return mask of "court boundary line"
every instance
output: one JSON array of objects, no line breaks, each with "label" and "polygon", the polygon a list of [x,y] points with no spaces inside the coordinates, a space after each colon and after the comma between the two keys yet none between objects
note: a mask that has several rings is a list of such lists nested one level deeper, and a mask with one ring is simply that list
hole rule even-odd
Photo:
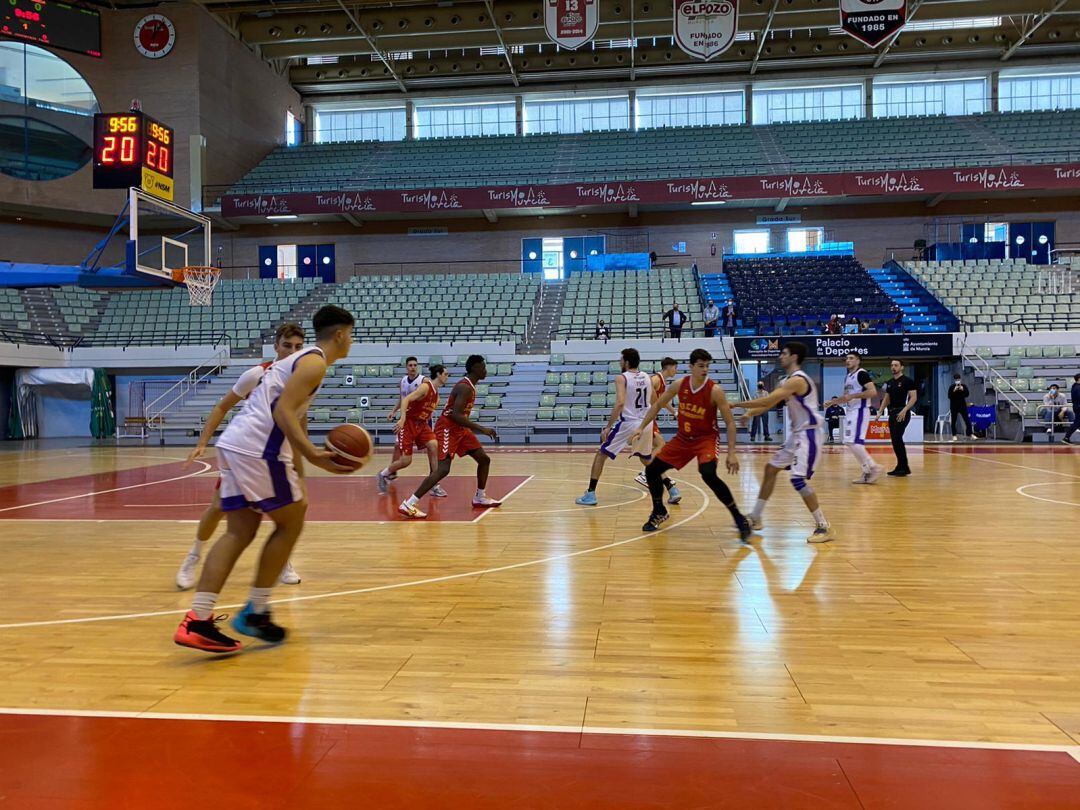
[{"label": "court boundary line", "polygon": [[1025,490],[1032,487],[1047,486],[1071,482],[1059,481],[1049,481],[1022,485],[1013,490],[1019,494],[1030,499],[1045,502],[1076,507],[1080,507],[1080,502],[1068,501],[1062,501],[1054,499],[1041,497],[1027,493]]},{"label": "court boundary line", "polygon": [[484,507],[482,512],[470,522],[476,524],[493,512],[499,511],[504,504],[517,492],[524,486],[534,479],[535,475],[528,475],[523,481],[509,491],[500,501],[499,507]]},{"label": "court boundary line", "polygon": [[935,454],[966,458],[971,460],[1028,470],[1045,474],[1051,474],[1076,479],[1080,479],[1080,475],[1017,464],[989,459],[979,457],[973,454],[963,453],[951,453],[934,449],[927,451]]},{"label": "court boundary line", "polygon": [[529,724],[335,717],[215,714],[142,711],[80,710],[36,708],[0,707],[0,716],[78,717],[82,718],[288,724],[513,732],[619,736],[640,736],[781,742],[938,748],[1067,754],[1080,765],[1080,745],[1023,743],[834,735],[790,734],[775,732],[751,732],[658,728],[633,728],[581,725],[569,726]]},{"label": "court boundary line", "polygon": [[[283,604],[320,600],[415,587],[509,571],[577,557],[615,548],[662,534],[692,521],[704,514],[710,504],[709,495],[701,487],[689,482],[683,482],[697,492],[703,499],[701,506],[692,514],[655,532],[644,532],[629,538],[577,551],[480,570],[396,583],[271,600],[269,604]],[[0,624],[0,630],[92,623],[185,614],[187,609],[175,609],[96,616]],[[243,607],[243,603],[220,605],[216,609],[233,609]]]}]

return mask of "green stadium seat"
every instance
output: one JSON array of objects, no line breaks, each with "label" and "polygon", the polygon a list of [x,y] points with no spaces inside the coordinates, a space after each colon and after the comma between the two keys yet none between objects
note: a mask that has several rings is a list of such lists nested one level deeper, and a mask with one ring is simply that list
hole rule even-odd
[{"label": "green stadium seat", "polygon": [[540,407],[537,412],[537,421],[551,421],[554,417],[554,412],[552,407]]},{"label": "green stadium seat", "polygon": [[568,422],[570,418],[570,410],[568,406],[556,406],[554,409],[554,421]]},{"label": "green stadium seat", "polygon": [[545,385],[550,387],[552,386],[556,386],[560,383],[560,378],[558,373],[549,371],[546,375],[545,380]]},{"label": "green stadium seat", "polygon": [[540,406],[546,408],[550,408],[555,406],[557,400],[555,395],[551,394],[542,394],[540,398]]},{"label": "green stadium seat", "polygon": [[558,393],[559,391],[559,396],[568,397],[574,395],[574,384],[569,384],[563,383],[559,385]]}]

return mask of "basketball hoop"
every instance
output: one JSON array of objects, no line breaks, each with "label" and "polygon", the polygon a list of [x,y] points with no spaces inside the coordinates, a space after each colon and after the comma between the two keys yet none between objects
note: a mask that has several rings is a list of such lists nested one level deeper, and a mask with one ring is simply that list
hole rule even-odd
[{"label": "basketball hoop", "polygon": [[220,279],[220,269],[206,266],[187,266],[174,271],[174,281],[182,281],[187,285],[191,306],[209,306],[212,302],[213,293]]}]

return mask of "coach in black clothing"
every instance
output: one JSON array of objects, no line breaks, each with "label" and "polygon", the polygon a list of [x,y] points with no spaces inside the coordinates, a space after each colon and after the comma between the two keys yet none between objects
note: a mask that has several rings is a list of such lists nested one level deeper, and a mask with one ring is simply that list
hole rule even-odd
[{"label": "coach in black clothing", "polygon": [[903,437],[917,398],[917,386],[914,380],[903,374],[904,364],[899,360],[891,361],[892,379],[884,384],[884,395],[881,407],[888,412],[890,434],[896,460],[896,467],[887,474],[893,476],[906,476],[911,474],[909,466],[906,448]]},{"label": "coach in black clothing", "polygon": [[963,382],[960,373],[955,373],[953,382],[948,391],[951,415],[951,427],[954,442],[957,437],[957,418],[961,418],[965,426],[965,436],[969,435],[974,438],[974,433],[972,429],[967,409],[969,396],[969,390]]},{"label": "coach in black clothing", "polygon": [[689,318],[679,309],[679,305],[675,303],[672,308],[663,315],[668,324],[671,337],[676,338],[681,338],[681,333],[684,326],[689,322]]}]

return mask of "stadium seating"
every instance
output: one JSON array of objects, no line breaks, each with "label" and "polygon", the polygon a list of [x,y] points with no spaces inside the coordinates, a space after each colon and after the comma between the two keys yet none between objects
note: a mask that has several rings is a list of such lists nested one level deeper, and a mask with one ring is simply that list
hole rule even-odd
[{"label": "stadium seating", "polygon": [[100,308],[106,297],[105,293],[78,287],[60,287],[52,291],[52,297],[60,314],[63,318],[68,332],[74,335],[89,334],[94,331],[102,313]]},{"label": "stadium seating", "polygon": [[747,125],[599,132],[580,134],[427,139],[413,141],[317,144],[278,148],[230,190],[234,194],[345,189],[417,188],[617,181],[798,172],[860,171],[1056,162],[1061,150],[1080,150],[1080,110],[910,119],[902,126],[894,119],[869,119],[751,126]]},{"label": "stadium seating", "polygon": [[[1080,272],[1075,265],[1056,267],[1028,265],[1024,260],[957,260],[936,262],[906,262],[904,268],[955,313],[964,328],[975,331],[1007,331],[1011,328],[1028,329],[1080,329]],[[1072,274],[1071,291],[1059,292],[1050,284],[1053,274]]]},{"label": "stadium seating", "polygon": [[0,288],[0,327],[15,330],[27,331],[31,329],[30,317],[25,308],[19,290],[7,288]]},{"label": "stadium seating", "polygon": [[675,302],[690,317],[690,329],[700,329],[702,322],[702,307],[695,271],[687,268],[644,271],[619,271],[585,272],[572,275],[567,283],[561,318],[560,336],[593,337],[597,320],[601,318],[611,325],[613,338],[628,336],[661,336],[667,331],[663,315]]},{"label": "stadium seating", "polygon": [[762,334],[791,334],[820,332],[823,323],[835,314],[867,320],[876,331],[888,331],[899,313],[894,303],[871,278],[864,267],[853,256],[784,256],[726,259],[723,266],[734,292],[742,324]]},{"label": "stadium seating", "polygon": [[426,274],[357,276],[332,288],[327,301],[347,308],[357,317],[357,336],[421,339],[459,338],[523,340],[539,291],[539,278],[523,274],[495,274]]}]

